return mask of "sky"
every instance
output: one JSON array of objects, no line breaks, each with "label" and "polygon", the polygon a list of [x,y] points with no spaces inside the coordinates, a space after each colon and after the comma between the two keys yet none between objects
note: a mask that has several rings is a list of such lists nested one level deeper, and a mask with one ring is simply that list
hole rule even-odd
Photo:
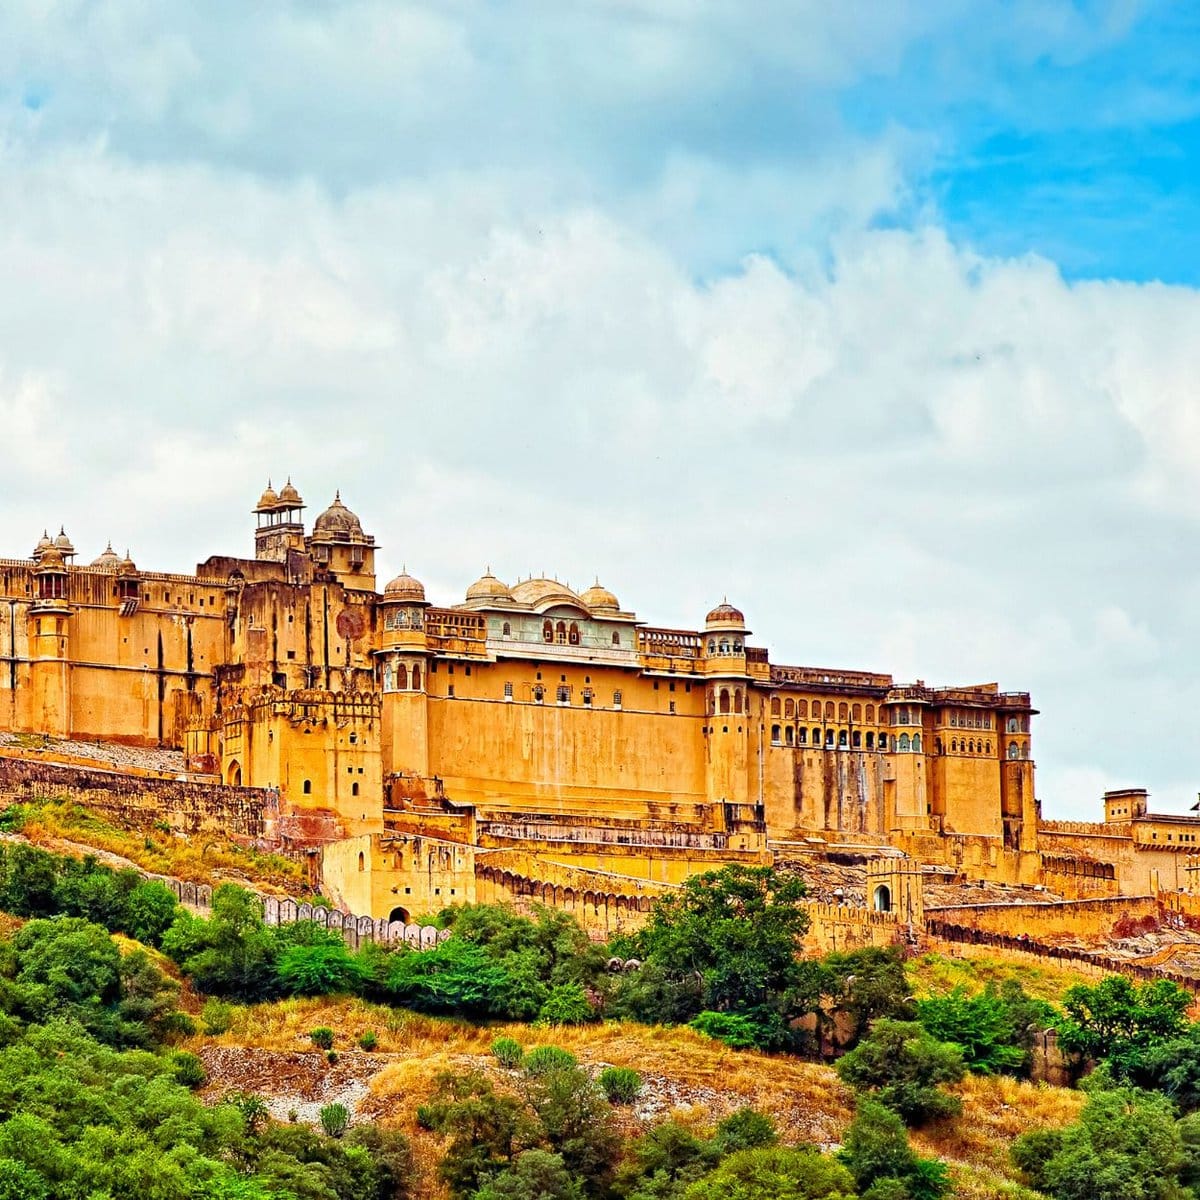
[{"label": "sky", "polygon": [[948,0],[493,0],[262,0],[4,0],[0,31],[0,556],[27,557],[44,527],[64,524],[87,562],[111,542],[147,569],[184,571],[213,553],[252,552],[252,507],[267,480],[294,479],[315,517],[338,489],[380,544],[380,583],[406,565],[437,603],[453,603],[488,565],[506,581],[543,572],[583,587],[597,577],[650,624],[693,628],[727,594],[778,663],[879,670],[941,686],[985,682],[1034,693],[1038,793],[1047,816],[1097,820],[1105,787],[1148,786],[1156,809],[1182,812],[1199,791],[1200,617],[1200,7],[1181,3]]}]

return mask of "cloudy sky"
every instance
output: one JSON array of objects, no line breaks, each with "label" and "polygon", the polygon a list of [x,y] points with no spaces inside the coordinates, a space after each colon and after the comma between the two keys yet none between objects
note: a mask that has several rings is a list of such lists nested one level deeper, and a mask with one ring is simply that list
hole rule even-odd
[{"label": "cloudy sky", "polygon": [[1145,784],[1159,808],[1184,809],[1200,788],[1196,717],[1200,704],[1200,15],[1193,5],[1146,1],[818,0],[430,0],[208,0],[4,0],[0,27],[0,555],[26,556],[45,524],[62,522],[88,558],[110,538],[148,568],[185,571],[212,552],[249,551],[257,493],[290,474],[317,513],[339,488],[383,546],[381,575],[407,565],[446,604],[489,564],[505,579],[545,572],[584,586],[596,575],[651,623],[692,626],[726,593],[779,662],[875,669],[941,684],[989,681],[1035,693],[1039,793],[1049,816],[1095,817],[1104,786]]}]

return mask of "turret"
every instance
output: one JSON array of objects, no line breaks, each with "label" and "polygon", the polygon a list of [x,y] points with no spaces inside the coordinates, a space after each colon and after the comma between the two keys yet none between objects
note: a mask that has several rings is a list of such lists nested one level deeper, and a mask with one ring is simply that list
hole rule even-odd
[{"label": "turret", "polygon": [[381,648],[377,653],[379,678],[383,693],[383,725],[384,761],[392,764],[394,770],[424,778],[428,772],[428,748],[426,703],[427,645],[425,629],[425,611],[429,606],[423,585],[404,570],[388,583],[378,605],[382,620]]},{"label": "turret", "polygon": [[377,548],[374,537],[364,533],[360,519],[341,501],[340,491],[335,494],[334,502],[316,519],[308,545],[316,568],[334,574],[347,588],[374,592],[375,587],[374,553]]},{"label": "turret", "polygon": [[285,563],[289,550],[304,550],[304,529],[301,515],[305,505],[297,489],[293,486],[289,477],[284,487],[277,494],[269,481],[254,510],[258,520],[255,536],[256,559]]}]

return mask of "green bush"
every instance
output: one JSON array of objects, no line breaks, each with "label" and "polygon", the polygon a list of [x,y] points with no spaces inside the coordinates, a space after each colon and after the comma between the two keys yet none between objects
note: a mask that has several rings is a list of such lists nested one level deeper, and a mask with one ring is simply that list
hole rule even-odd
[{"label": "green bush", "polygon": [[313,1044],[320,1049],[328,1050],[332,1049],[334,1042],[334,1033],[332,1029],[325,1027],[318,1027],[311,1030],[309,1036]]},{"label": "green bush", "polygon": [[332,1103],[322,1107],[319,1112],[319,1121],[324,1132],[330,1137],[339,1138],[344,1134],[349,1124],[350,1113],[345,1105],[338,1103]]},{"label": "green bush", "polygon": [[498,1037],[492,1042],[491,1051],[493,1056],[501,1066],[511,1069],[520,1067],[524,1054],[524,1050],[520,1043],[514,1039],[507,1037]]},{"label": "green bush", "polygon": [[836,1068],[839,1077],[857,1092],[870,1092],[879,1101],[899,1114],[908,1125],[917,1126],[931,1119],[958,1114],[962,1109],[958,1098],[941,1091],[938,1084],[959,1082],[964,1073],[962,1054],[957,1046],[940,1042],[917,1023],[884,1019],[875,1021],[867,1037],[838,1061]]},{"label": "green bush", "polygon": [[1031,1059],[1032,1031],[1037,1028],[1049,1028],[1054,1015],[1051,1006],[1027,996],[1015,981],[1009,980],[1001,991],[990,985],[980,994],[970,997],[960,988],[945,996],[920,1001],[917,1006],[917,1020],[928,1032],[940,1041],[953,1043],[961,1049],[966,1069],[977,1073],[1027,1075]]},{"label": "green bush", "polygon": [[206,1079],[206,1072],[202,1062],[198,1056],[191,1052],[179,1051],[172,1055],[172,1062],[175,1080],[186,1087],[194,1089],[203,1085]]},{"label": "green bush", "polygon": [[360,1037],[358,1041],[359,1046],[363,1051],[370,1052],[375,1050],[378,1044],[378,1038],[376,1034],[373,1030],[366,1030]]},{"label": "green bush", "polygon": [[232,1024],[234,1016],[234,1006],[211,996],[204,1004],[201,1011],[201,1024],[205,1035],[216,1036],[227,1032]]},{"label": "green bush", "polygon": [[691,1028],[707,1036],[718,1040],[735,1049],[754,1049],[759,1047],[760,1030],[750,1018],[742,1014],[710,1011],[705,1011],[698,1014],[689,1024]]},{"label": "green bush", "polygon": [[609,1102],[615,1104],[632,1104],[642,1091],[643,1083],[640,1074],[634,1069],[622,1067],[607,1067],[599,1073],[598,1082]]},{"label": "green bush", "polygon": [[581,983],[573,981],[560,984],[552,989],[539,1010],[537,1018],[538,1023],[553,1025],[568,1025],[581,1024],[593,1020],[596,1014]]},{"label": "green bush", "polygon": [[339,1059],[339,1055],[337,1051],[332,1049],[326,1051],[326,1060],[331,1065],[335,1064]]},{"label": "green bush", "polygon": [[910,1147],[906,1129],[899,1115],[870,1097],[863,1097],[858,1100],[855,1118],[847,1131],[839,1158],[849,1168],[862,1197],[870,1196],[875,1200],[940,1200],[950,1190],[947,1168],[939,1161],[920,1158]]},{"label": "green bush", "polygon": [[532,1077],[540,1077],[555,1071],[574,1069],[577,1065],[577,1059],[570,1052],[555,1046],[536,1046],[524,1054],[522,1065],[526,1075]]},{"label": "green bush", "polygon": [[774,1123],[770,1117],[750,1107],[743,1107],[721,1121],[718,1125],[714,1140],[714,1150],[721,1156],[742,1150],[769,1147],[777,1142],[778,1136]]},{"label": "green bush", "polygon": [[787,1197],[791,1200],[850,1200],[854,1193],[854,1182],[848,1169],[833,1159],[819,1153],[815,1147],[803,1146],[796,1149],[772,1147],[739,1151],[726,1158],[712,1173],[690,1185],[683,1194],[683,1200],[773,1200],[777,1197]]}]

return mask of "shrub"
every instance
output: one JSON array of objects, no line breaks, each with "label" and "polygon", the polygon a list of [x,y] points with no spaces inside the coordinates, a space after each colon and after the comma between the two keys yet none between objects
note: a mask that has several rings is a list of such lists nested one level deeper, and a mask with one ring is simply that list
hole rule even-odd
[{"label": "shrub", "polygon": [[327,1062],[331,1065],[335,1064],[339,1058],[338,1051],[331,1049],[326,1052]]},{"label": "shrub", "polygon": [[336,945],[293,945],[282,953],[276,966],[277,981],[284,992],[293,995],[322,995],[355,991],[362,980],[362,973],[358,963],[343,942]]},{"label": "shrub", "polygon": [[309,1036],[313,1044],[318,1048],[328,1050],[332,1049],[334,1041],[334,1033],[332,1029],[325,1027],[318,1027],[311,1030]]},{"label": "shrub", "polygon": [[899,1114],[908,1125],[916,1126],[934,1118],[956,1114],[961,1111],[961,1101],[939,1089],[938,1084],[958,1082],[965,1072],[959,1047],[937,1041],[919,1024],[880,1018],[873,1024],[868,1036],[838,1062],[836,1069],[840,1079],[859,1092],[872,1092],[879,1101]]},{"label": "shrub", "polygon": [[845,1200],[854,1194],[853,1178],[847,1168],[833,1159],[819,1153],[815,1147],[804,1146],[793,1149],[773,1147],[739,1151],[726,1159],[710,1174],[690,1185],[683,1194],[683,1200],[747,1200],[752,1197],[788,1197],[797,1200]]},{"label": "shrub", "polygon": [[750,1107],[743,1107],[720,1122],[714,1140],[714,1148],[721,1156],[743,1150],[763,1148],[774,1145],[778,1139],[776,1128],[770,1117]]},{"label": "shrub", "polygon": [[1185,1013],[1191,1002],[1190,994],[1169,980],[1155,980],[1138,986],[1123,976],[1109,976],[1095,986],[1077,985],[1067,990],[1063,998],[1065,1013],[1058,1026],[1059,1042],[1063,1049],[1090,1058],[1107,1057],[1121,1075],[1124,1069],[1124,1059],[1137,1057],[1148,1048],[1179,1036],[1184,1027]]},{"label": "shrub", "polygon": [[555,1046],[537,1046],[528,1051],[523,1057],[522,1064],[526,1075],[533,1077],[541,1077],[556,1071],[573,1069],[577,1064],[576,1058],[570,1052]]},{"label": "shrub", "polygon": [[473,1200],[582,1200],[584,1195],[580,1182],[572,1177],[561,1156],[536,1149],[531,1149],[523,1152],[513,1160],[512,1164],[489,1180],[475,1194]]},{"label": "shrub", "polygon": [[204,1033],[210,1036],[216,1036],[227,1032],[232,1024],[234,1013],[233,1006],[212,996],[205,1003],[201,1011],[201,1022]]},{"label": "shrub", "polygon": [[699,1014],[689,1023],[690,1027],[703,1034],[720,1041],[735,1049],[754,1049],[758,1047],[760,1031],[751,1019],[741,1014],[710,1011],[704,1011]]},{"label": "shrub", "polygon": [[176,1081],[188,1088],[197,1088],[203,1085],[206,1079],[206,1072],[202,1062],[198,1056],[191,1052],[179,1051],[172,1056],[172,1064]]},{"label": "shrub", "polygon": [[920,1001],[917,1006],[919,1023],[940,1041],[953,1043],[961,1049],[966,1069],[983,1074],[1005,1073],[1023,1075],[1028,1073],[1033,1028],[1048,1028],[1054,1013],[1049,1004],[1029,998],[1015,981],[1009,979],[1001,992],[991,985],[981,994],[969,998],[960,987],[946,996]]},{"label": "shrub", "polygon": [[319,1118],[322,1129],[329,1137],[338,1138],[344,1134],[349,1124],[350,1113],[345,1105],[338,1103],[332,1103],[322,1107],[319,1112]]},{"label": "shrub", "polygon": [[491,1045],[491,1053],[500,1065],[510,1069],[520,1067],[524,1054],[524,1050],[520,1043],[514,1039],[507,1037],[497,1037]]},{"label": "shrub", "polygon": [[376,1033],[372,1030],[366,1030],[360,1037],[358,1041],[360,1048],[364,1051],[370,1052],[375,1050],[378,1044],[378,1039]]},{"label": "shrub", "polygon": [[[855,1119],[847,1131],[839,1158],[849,1169],[862,1196],[880,1200],[938,1200],[950,1190],[947,1168],[939,1161],[920,1158],[912,1151],[904,1125],[898,1114],[869,1097],[862,1097],[858,1102]],[[896,1181],[903,1185],[903,1192],[894,1185]]]},{"label": "shrub", "polygon": [[643,1084],[640,1074],[634,1069],[622,1067],[607,1067],[598,1075],[598,1082],[608,1100],[614,1104],[633,1104],[642,1090]]},{"label": "shrub", "polygon": [[592,1020],[595,1015],[593,1008],[582,985],[577,982],[569,982],[553,987],[538,1013],[538,1022],[553,1025],[581,1024]]}]

